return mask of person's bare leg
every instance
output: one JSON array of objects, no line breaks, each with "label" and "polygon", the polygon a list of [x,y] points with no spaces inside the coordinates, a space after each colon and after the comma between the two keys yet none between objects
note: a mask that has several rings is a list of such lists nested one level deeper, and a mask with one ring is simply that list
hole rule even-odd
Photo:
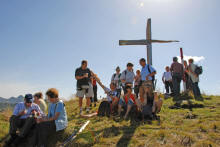
[{"label": "person's bare leg", "polygon": [[127,109],[126,113],[124,117],[126,119],[127,118],[130,111],[132,107],[132,105],[127,105]]},{"label": "person's bare leg", "polygon": [[163,100],[160,98],[157,103],[156,106],[157,104],[157,109],[156,113],[159,113],[161,110],[163,104]]},{"label": "person's bare leg", "polygon": [[83,98],[81,96],[79,99],[79,102],[80,114],[82,113],[82,104]]},{"label": "person's bare leg", "polygon": [[118,116],[120,116],[122,107],[119,103],[118,108]]},{"label": "person's bare leg", "polygon": [[136,100],[136,104],[138,108],[138,110],[142,111],[142,105],[140,99],[136,99],[135,102]]},{"label": "person's bare leg", "polygon": [[87,96],[86,101],[87,108],[89,108],[91,103],[90,97],[88,97]]},{"label": "person's bare leg", "polygon": [[144,91],[143,86],[140,86],[139,90],[140,102],[143,103],[144,101]]}]

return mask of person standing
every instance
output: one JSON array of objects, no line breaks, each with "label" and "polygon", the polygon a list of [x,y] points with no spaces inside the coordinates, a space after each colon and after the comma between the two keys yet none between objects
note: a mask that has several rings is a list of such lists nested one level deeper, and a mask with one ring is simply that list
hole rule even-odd
[{"label": "person standing", "polygon": [[194,61],[193,59],[189,59],[189,74],[192,81],[193,92],[195,99],[199,100],[197,99],[201,98],[201,96],[200,89],[198,85],[199,81],[199,74],[198,76],[195,72],[196,68],[196,64],[195,66]]},{"label": "person standing", "polygon": [[113,74],[111,79],[111,83],[114,83],[116,85],[116,89],[119,95],[120,98],[121,92],[121,84],[122,84],[120,79],[121,75],[120,71],[120,67],[118,66],[116,69],[116,73]]},{"label": "person standing", "polygon": [[133,65],[132,63],[128,63],[127,65],[127,69],[122,72],[120,79],[122,81],[122,85],[124,93],[125,94],[127,93],[126,88],[127,86],[132,87],[133,87],[133,84],[135,75],[133,71]]},{"label": "person standing", "polygon": [[97,97],[97,83],[95,78],[93,77],[92,78],[93,91],[94,95],[95,96],[91,97],[91,102],[90,106],[92,106],[92,103],[94,103],[94,107],[96,107]]},{"label": "person standing", "polygon": [[137,70],[136,73],[135,77],[134,80],[135,78],[134,87],[134,92],[136,96],[137,99],[139,95],[139,89],[141,82],[141,74],[140,70]]},{"label": "person standing", "polygon": [[147,98],[146,85],[148,88],[150,84],[151,85],[153,89],[154,85],[153,87],[153,77],[155,76],[156,72],[156,71],[151,65],[147,64],[146,65],[146,60],[143,58],[141,58],[139,62],[142,67],[141,72],[141,85],[139,89],[140,99],[142,103],[146,104],[147,102]]},{"label": "person standing", "polygon": [[77,81],[77,91],[76,96],[79,97],[79,101],[80,115],[82,114],[82,109],[83,111],[82,106],[83,98],[85,95],[86,99],[86,106],[87,104],[86,112],[89,113],[90,109],[89,109],[91,101],[90,100],[91,96],[92,98],[94,94],[93,93],[93,89],[91,81],[91,72],[89,68],[87,68],[88,63],[86,62],[88,61],[84,60],[81,63],[81,67],[77,68],[75,72],[75,77]]},{"label": "person standing", "polygon": [[186,84],[186,90],[187,94],[191,89],[192,91],[192,83],[191,79],[189,75],[189,67],[186,60],[184,60],[184,73]]},{"label": "person standing", "polygon": [[183,73],[183,65],[178,62],[178,58],[177,57],[173,57],[173,63],[171,65],[171,70],[170,68],[172,75],[173,89],[174,93],[174,97],[176,97],[180,95],[180,84],[182,79]]},{"label": "person standing", "polygon": [[165,85],[166,93],[167,94],[169,94],[171,90],[172,93],[173,91],[172,77],[169,66],[166,66],[165,70],[167,71],[165,72],[164,73],[162,77],[162,80]]}]

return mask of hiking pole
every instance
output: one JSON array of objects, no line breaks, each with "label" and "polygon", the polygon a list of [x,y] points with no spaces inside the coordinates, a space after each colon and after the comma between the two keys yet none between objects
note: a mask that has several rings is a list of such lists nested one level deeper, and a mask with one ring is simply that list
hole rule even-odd
[{"label": "hiking pole", "polygon": [[75,132],[74,130],[73,134],[65,141],[64,142],[64,143],[60,145],[60,147],[64,147],[68,145],[66,144],[68,144],[76,138],[79,133],[81,133],[86,127],[90,122],[90,120],[88,120],[80,129],[77,134],[76,130]]}]

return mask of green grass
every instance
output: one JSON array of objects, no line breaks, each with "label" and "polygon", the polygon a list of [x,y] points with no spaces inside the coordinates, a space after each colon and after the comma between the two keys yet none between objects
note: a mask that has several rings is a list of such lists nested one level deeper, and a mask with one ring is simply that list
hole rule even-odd
[{"label": "green grass", "polygon": [[[211,147],[220,146],[220,96],[205,96],[203,102],[197,101],[190,99],[190,105],[196,108],[188,108],[189,102],[184,100],[182,104],[185,108],[177,109],[169,109],[175,103],[170,99],[165,100],[163,107],[160,113],[160,121],[144,122],[134,122],[123,120],[115,122],[114,117],[109,118],[105,117],[96,117],[90,118],[90,123],[82,133],[77,136],[70,146],[78,146],[82,147],[93,146],[97,147],[104,146],[132,146],[143,147],[141,146],[152,147],[162,146],[169,147],[191,147]],[[64,141],[74,130],[78,130],[88,119],[79,117],[78,113],[79,111],[78,106],[77,108],[78,103],[75,99],[65,102],[68,115],[69,123],[68,128],[57,136],[50,137],[50,146],[58,145]],[[0,113],[0,138],[1,140],[7,135],[9,126],[7,117],[10,113]],[[95,112],[98,108],[98,106],[91,111]],[[182,97],[185,99],[189,100],[189,98]]]}]

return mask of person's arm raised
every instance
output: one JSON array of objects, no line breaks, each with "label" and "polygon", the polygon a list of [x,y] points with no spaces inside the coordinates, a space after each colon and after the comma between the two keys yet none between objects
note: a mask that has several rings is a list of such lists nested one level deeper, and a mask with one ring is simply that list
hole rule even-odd
[{"label": "person's arm raised", "polygon": [[93,77],[100,86],[105,90],[105,86],[103,85],[98,77],[95,73],[91,71],[91,73]]}]

